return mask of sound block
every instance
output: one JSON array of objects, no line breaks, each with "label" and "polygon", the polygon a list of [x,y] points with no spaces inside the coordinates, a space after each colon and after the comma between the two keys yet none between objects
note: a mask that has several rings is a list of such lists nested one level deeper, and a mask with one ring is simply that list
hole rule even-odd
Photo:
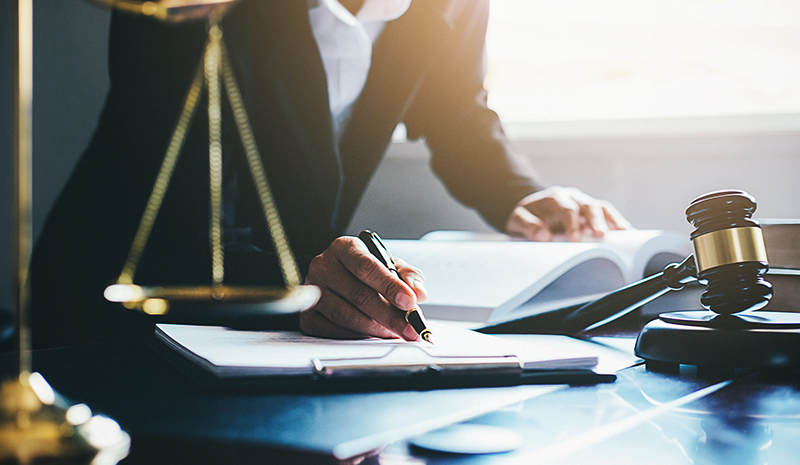
[{"label": "sound block", "polygon": [[659,371],[677,372],[681,363],[698,367],[698,372],[711,373],[731,372],[737,368],[770,368],[787,369],[800,368],[800,313],[755,311],[732,315],[719,315],[709,311],[686,311],[661,314],[659,318],[646,324],[638,336],[635,348],[635,354],[646,361],[648,369]]}]

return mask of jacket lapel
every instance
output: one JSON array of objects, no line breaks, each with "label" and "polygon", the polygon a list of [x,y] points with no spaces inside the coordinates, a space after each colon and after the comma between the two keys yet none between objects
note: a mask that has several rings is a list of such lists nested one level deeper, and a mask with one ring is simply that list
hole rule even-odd
[{"label": "jacket lapel", "polygon": [[[306,1],[267,0],[244,0],[237,5],[226,20],[237,26],[225,29],[231,56],[242,55],[238,61],[240,84],[252,90],[255,99],[247,108],[258,137],[257,124],[269,124],[279,110],[287,123],[312,184],[304,188],[317,190],[321,205],[331,213],[331,227],[340,233],[345,228],[372,173],[376,168],[396,126],[413,98],[439,48],[431,44],[444,44],[453,32],[452,17],[458,0],[414,0],[404,16],[388,24],[373,48],[373,61],[365,87],[355,104],[338,148],[335,144],[329,107],[325,72],[310,26]],[[266,77],[270,85],[260,86],[254,79]],[[269,140],[258,140],[259,145],[264,153]],[[271,108],[265,102],[277,102],[279,109]]]},{"label": "jacket lapel", "polygon": [[372,173],[381,159],[382,154],[390,140],[394,127],[398,124],[424,78],[434,56],[452,33],[451,1],[413,0],[409,9],[400,19],[388,23],[373,47],[372,65],[365,87],[354,105],[349,122],[342,137],[340,149],[344,171],[347,175],[343,192],[340,229],[345,227]]},{"label": "jacket lapel", "polygon": [[[242,87],[247,87],[255,98],[247,107],[256,134],[275,131],[263,130],[255,125],[269,125],[274,121],[285,120],[291,134],[273,134],[272,140],[258,140],[263,155],[266,159],[269,149],[281,149],[287,145],[274,140],[291,136],[299,151],[300,163],[304,165],[302,170],[310,176],[309,185],[301,188],[319,191],[319,201],[332,215],[334,222],[341,185],[341,166],[334,139],[328,100],[326,76],[308,18],[307,1],[285,1],[245,0],[235,7],[228,19],[234,26],[225,29],[231,56],[241,54],[239,79],[247,81]],[[255,79],[269,80],[264,86]],[[278,154],[285,157],[291,154]]]}]

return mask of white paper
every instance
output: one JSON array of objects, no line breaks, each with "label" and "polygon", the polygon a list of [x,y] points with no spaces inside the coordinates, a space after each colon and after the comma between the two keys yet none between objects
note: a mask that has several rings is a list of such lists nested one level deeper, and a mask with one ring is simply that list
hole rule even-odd
[{"label": "white paper", "polygon": [[596,365],[598,359],[591,353],[562,353],[550,344],[530,344],[478,333],[439,322],[431,322],[430,328],[435,337],[436,345],[425,342],[411,342],[373,338],[361,340],[339,340],[311,337],[295,331],[242,331],[222,327],[167,324],[157,324],[157,336],[173,348],[219,376],[276,375],[307,374],[313,372],[313,360],[354,359],[375,359],[375,365],[411,363],[418,361],[420,350],[433,357],[469,357],[516,356],[525,368],[553,369],[558,368],[589,368]]},{"label": "white paper", "polygon": [[691,252],[689,239],[677,233],[647,230],[610,231],[604,239],[576,243],[562,242],[541,243],[515,240],[507,240],[508,236],[491,235],[489,241],[468,233],[463,235],[467,240],[453,240],[460,236],[457,232],[434,232],[419,241],[399,240],[385,240],[387,246],[395,256],[422,270],[429,299],[420,305],[427,318],[495,324],[588,301],[642,278],[647,261],[658,252],[670,252],[679,260]]}]

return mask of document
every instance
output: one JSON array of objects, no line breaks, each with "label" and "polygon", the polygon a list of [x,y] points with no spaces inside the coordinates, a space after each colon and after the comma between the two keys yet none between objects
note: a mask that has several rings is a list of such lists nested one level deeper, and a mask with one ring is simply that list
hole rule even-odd
[{"label": "document", "polygon": [[425,342],[408,342],[398,339],[391,340],[374,338],[359,340],[338,340],[312,337],[296,331],[246,331],[213,326],[157,324],[156,336],[169,347],[219,378],[305,375],[329,375],[347,371],[361,375],[373,371],[380,375],[399,370],[409,373],[434,367],[444,371],[469,369],[477,373],[486,370],[497,370],[505,373],[512,369],[521,370],[571,370],[590,369],[598,363],[597,357],[573,344],[566,347],[553,344],[552,337],[542,344],[512,340],[479,333],[440,322],[431,322],[431,329],[436,335],[436,345]]}]

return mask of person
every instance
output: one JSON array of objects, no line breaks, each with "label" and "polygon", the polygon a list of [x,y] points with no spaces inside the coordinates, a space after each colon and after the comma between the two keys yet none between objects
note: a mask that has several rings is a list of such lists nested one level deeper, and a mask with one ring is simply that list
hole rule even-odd
[{"label": "person", "polygon": [[[516,151],[503,132],[497,115],[487,107],[483,79],[484,39],[488,15],[488,0],[242,0],[230,7],[221,23],[227,48],[256,140],[291,245],[307,283],[321,287],[321,300],[290,323],[312,335],[343,338],[371,336],[418,339],[395,306],[407,310],[426,298],[422,271],[400,261],[401,281],[388,272],[356,238],[343,236],[363,191],[390,142],[394,127],[403,122],[411,139],[424,138],[431,151],[431,167],[457,199],[476,210],[496,229],[535,240],[550,240],[555,233],[565,233],[571,240],[629,226],[614,208],[573,188],[543,187],[528,160]],[[114,12],[110,31],[109,54],[110,89],[96,132],[51,211],[37,243],[32,260],[34,346],[39,347],[121,338],[152,330],[153,319],[104,301],[102,290],[116,278],[125,259],[188,88],[203,54],[207,33],[204,21],[169,22]],[[138,284],[193,284],[210,283],[208,153],[207,116],[197,111],[135,278]],[[229,105],[223,109],[225,283],[276,285],[281,279],[255,188],[248,172]]]}]

